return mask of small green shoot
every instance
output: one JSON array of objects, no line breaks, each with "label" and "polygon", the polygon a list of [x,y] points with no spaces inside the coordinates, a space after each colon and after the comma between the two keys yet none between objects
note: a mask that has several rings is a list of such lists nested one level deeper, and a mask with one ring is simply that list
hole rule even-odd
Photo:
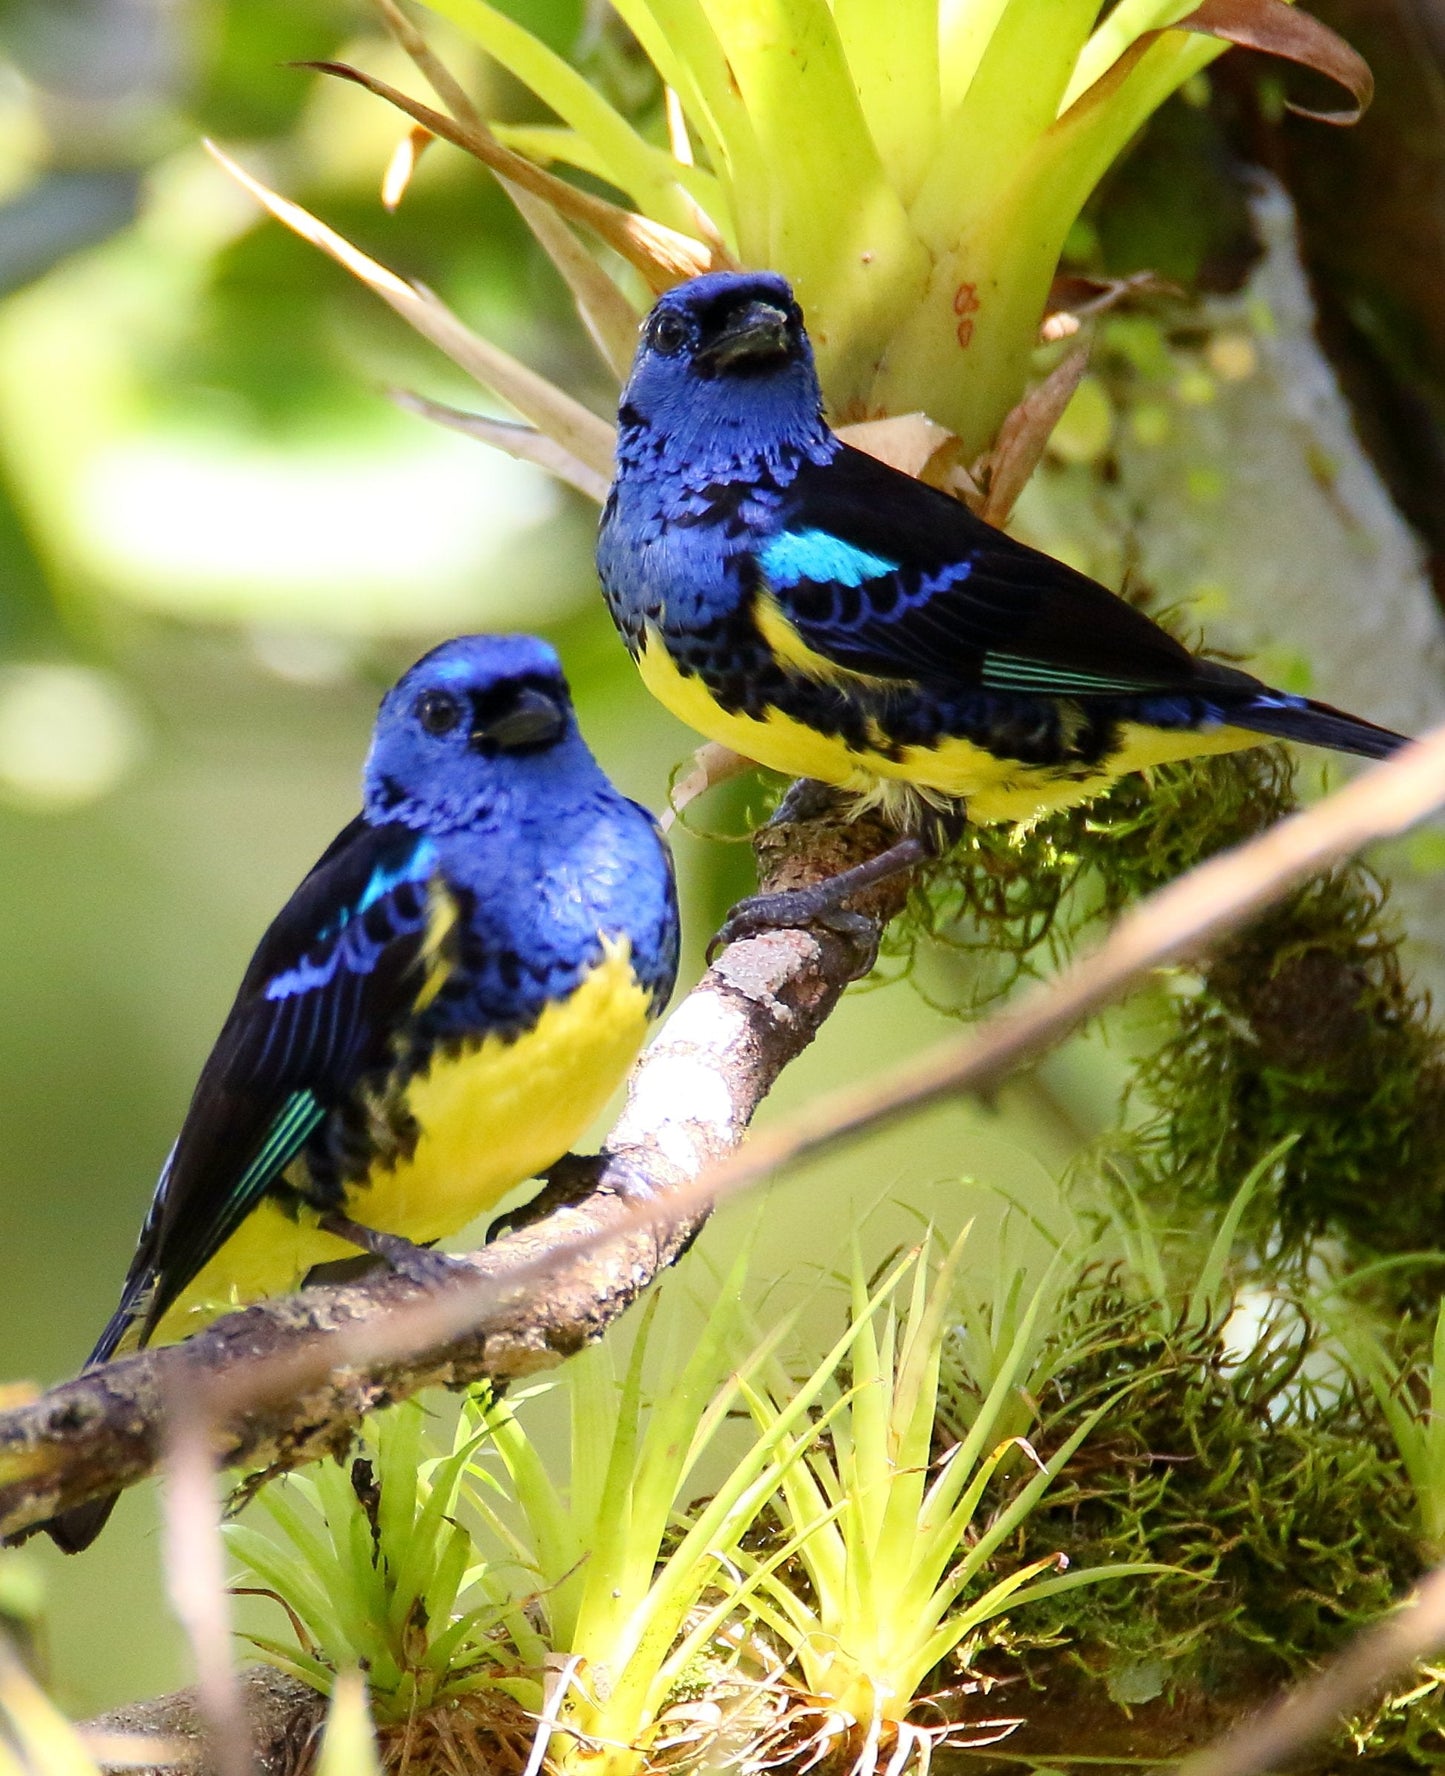
[{"label": "small green shoot", "polygon": [[1427,1361],[1403,1363],[1378,1335],[1360,1322],[1357,1309],[1326,1299],[1323,1313],[1351,1375],[1371,1393],[1387,1426],[1414,1495],[1416,1515],[1423,1552],[1431,1564],[1445,1558],[1445,1303],[1438,1309]]},{"label": "small green shoot", "polygon": [[333,1688],[314,1776],[383,1776],[375,1729],[368,1707],[366,1683],[359,1670],[340,1673]]},{"label": "small green shoot", "polygon": [[[910,1720],[926,1678],[947,1662],[966,1670],[973,1636],[1001,1613],[1079,1586],[1160,1570],[1145,1564],[1108,1564],[1065,1575],[1056,1556],[1038,1558],[998,1577],[992,1564],[1112,1402],[1091,1411],[1045,1463],[1020,1436],[1001,1433],[1053,1288],[1048,1278],[1019,1315],[966,1436],[939,1455],[934,1444],[939,1375],[966,1230],[939,1262],[931,1257],[932,1240],[897,1263],[871,1293],[856,1251],[851,1278],[851,1323],[843,1339],[801,1389],[825,1407],[825,1424],[789,1432],[796,1458],[781,1470],[778,1500],[790,1562],[743,1560],[758,1586],[754,1609],[782,1646],[809,1698],[800,1708],[820,1721],[807,1756],[816,1760],[848,1747],[855,1771],[872,1772],[883,1757],[892,1776],[912,1763],[924,1770],[935,1745],[967,1735],[975,1745],[1003,1735],[1016,1721],[977,1721],[925,1727]],[[744,1390],[761,1434],[775,1445],[798,1389],[775,1359]],[[1038,1470],[1000,1504],[984,1502],[1004,1459],[1020,1449]],[[840,1366],[852,1379],[846,1391],[839,1378]],[[906,1307],[894,1300],[908,1282]]]},{"label": "small green shoot", "polygon": [[[647,1399],[648,1353],[661,1337],[673,1348],[679,1335],[672,1302],[655,1294],[646,1308],[626,1371],[618,1380],[608,1344],[590,1347],[569,1362],[562,1378],[570,1400],[569,1483],[559,1485],[508,1402],[474,1406],[471,1422],[490,1436],[478,1449],[499,1456],[516,1509],[497,1503],[495,1484],[471,1499],[489,1529],[498,1562],[508,1559],[520,1570],[546,1632],[532,1650],[548,1653],[548,1682],[539,1683],[534,1705],[544,1724],[538,1745],[556,1769],[622,1776],[685,1741],[698,1753],[687,1692],[702,1671],[709,1691],[726,1690],[737,1618],[750,1608],[752,1583],[738,1579],[739,1547],[809,1435],[807,1415],[828,1379],[822,1371],[790,1400],[721,1477],[708,1476],[715,1490],[685,1517],[682,1508],[698,1484],[699,1465],[732,1415],[747,1378],[770,1360],[786,1324],[746,1345],[747,1320],[739,1302],[747,1273],[744,1255],[716,1287],[714,1303],[684,1365]],[[492,1475],[474,1459],[472,1472],[490,1483]]]},{"label": "small green shoot", "polygon": [[1298,1140],[1297,1134],[1289,1134],[1280,1139],[1251,1167],[1225,1208],[1205,1250],[1180,1266],[1186,1274],[1179,1280],[1171,1278],[1169,1233],[1158,1223],[1135,1186],[1125,1177],[1122,1182],[1127,1201],[1114,1223],[1123,1241],[1127,1269],[1141,1282],[1147,1297],[1155,1303],[1162,1318],[1159,1329],[1202,1328],[1223,1323],[1233,1305],[1235,1293],[1230,1274],[1231,1263],[1246,1215],[1258,1192]]},{"label": "small green shoot", "polygon": [[428,1458],[422,1439],[427,1415],[420,1401],[409,1401],[375,1417],[366,1433],[367,1452],[348,1467],[327,1462],[264,1489],[256,1503],[281,1532],[279,1540],[244,1522],[226,1525],[228,1545],[258,1586],[287,1610],[297,1645],[254,1634],[248,1637],[267,1660],[329,1694],[341,1671],[365,1670],[373,1706],[381,1722],[405,1721],[438,1702],[506,1681],[516,1664],[514,1652],[496,1633],[509,1601],[487,1569],[477,1563],[470,1535],[452,1519],[463,1474],[479,1434],[464,1422],[447,1454]]}]

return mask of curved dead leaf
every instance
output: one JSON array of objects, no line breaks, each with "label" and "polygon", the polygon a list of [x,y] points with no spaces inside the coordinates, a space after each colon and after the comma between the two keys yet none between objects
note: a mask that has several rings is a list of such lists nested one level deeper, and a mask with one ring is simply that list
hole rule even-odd
[{"label": "curved dead leaf", "polygon": [[719,743],[709,741],[700,746],[675,777],[670,787],[668,806],[659,818],[659,826],[666,832],[686,807],[714,786],[731,780],[755,768],[756,762]]},{"label": "curved dead leaf", "polygon": [[[1374,80],[1367,63],[1345,40],[1313,16],[1285,0],[1204,0],[1196,9],[1165,29],[1206,35],[1307,67],[1342,87],[1354,100],[1349,108],[1332,111],[1314,110],[1286,100],[1287,110],[1333,125],[1350,126],[1357,122],[1373,98]],[[1076,100],[1052,127],[1110,100],[1164,30],[1142,32],[1123,54]]]},{"label": "curved dead leaf", "polygon": [[1357,123],[1373,98],[1374,78],[1364,58],[1345,40],[1312,15],[1283,0],[1202,0],[1202,4],[1172,27],[1218,38],[1316,71],[1349,93],[1354,104],[1344,110],[1317,110],[1287,101],[1287,108],[1303,116],[1342,127]]},{"label": "curved dead leaf", "polygon": [[980,515],[991,524],[1004,526],[1016,501],[1040,461],[1049,438],[1085,373],[1089,355],[1087,345],[1072,350],[1037,387],[1030,391],[1006,416],[988,460],[989,471],[986,495]]},{"label": "curved dead leaf", "polygon": [[408,390],[393,388],[387,391],[394,404],[442,427],[477,439],[515,458],[536,465],[599,504],[605,500],[610,478],[595,471],[553,438],[531,426],[457,409]]},{"label": "curved dead leaf", "polygon": [[637,269],[654,292],[659,294],[682,280],[731,263],[715,244],[711,247],[656,222],[576,188],[497,141],[485,125],[448,117],[370,74],[343,62],[305,61],[294,65],[351,82],[394,105],[431,133],[452,143],[518,186],[550,204],[561,216],[585,226]]},{"label": "curved dead leaf", "polygon": [[299,205],[271,191],[209,141],[204,145],[219,164],[279,221],[342,265],[483,386],[492,390],[595,474],[609,480],[612,472],[615,429],[542,376],[470,330],[435,294],[407,282],[369,257]]}]

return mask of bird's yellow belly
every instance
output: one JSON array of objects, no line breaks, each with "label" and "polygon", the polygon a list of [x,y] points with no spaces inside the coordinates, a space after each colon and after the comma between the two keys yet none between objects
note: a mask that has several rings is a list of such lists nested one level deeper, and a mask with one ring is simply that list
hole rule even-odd
[{"label": "bird's yellow belly", "polygon": [[1095,797],[1123,774],[1206,753],[1234,751],[1263,743],[1259,735],[1227,726],[1196,730],[1163,730],[1132,723],[1122,723],[1117,751],[1096,766],[1039,766],[999,757],[962,738],[944,738],[936,746],[909,746],[897,758],[882,750],[855,750],[840,738],[822,733],[773,708],[762,719],[726,710],[716,703],[699,676],[680,673],[658,636],[651,634],[637,664],[648,689],[673,713],[701,733],[776,771],[830,783],[860,796],[860,805],[881,805],[898,817],[907,818],[919,802],[964,802],[969,819],[984,824],[1026,822]]},{"label": "bird's yellow belly", "polygon": [[[514,1185],[538,1174],[571,1148],[620,1084],[642,1044],[649,1021],[651,997],[636,981],[626,940],[605,944],[605,957],[568,1000],[548,1005],[534,1027],[511,1043],[491,1035],[454,1053],[438,1054],[427,1072],[410,1080],[404,1100],[420,1131],[412,1156],[389,1167],[379,1167],[347,1193],[346,1214],[364,1225],[424,1243],[455,1233],[495,1204]],[[163,1316],[152,1342],[165,1343],[185,1336],[230,1307],[296,1289],[313,1265],[357,1256],[354,1246],[318,1230],[311,1210],[294,1216],[270,1198],[264,1199]]]}]

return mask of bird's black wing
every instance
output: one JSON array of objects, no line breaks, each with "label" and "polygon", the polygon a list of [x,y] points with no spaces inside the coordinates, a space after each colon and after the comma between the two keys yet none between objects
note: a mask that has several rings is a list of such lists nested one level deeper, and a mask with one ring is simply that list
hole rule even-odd
[{"label": "bird's black wing", "polygon": [[142,1314],[147,1332],[280,1176],[327,1114],[367,1070],[386,1061],[391,1037],[415,1004],[426,973],[429,881],[437,863],[430,840],[401,824],[373,826],[359,818],[341,832],[264,935],[195,1089],[185,1121],[157,1188],[117,1313],[97,1347],[94,1360],[109,1355],[132,1322]]},{"label": "bird's black wing", "polygon": [[1247,675],[1199,661],[1143,614],[1090,578],[998,531],[951,498],[846,445],[828,465],[805,464],[789,489],[785,530],[758,552],[764,581],[808,646],[831,661],[865,674],[1045,695],[1131,694],[1252,685]]}]

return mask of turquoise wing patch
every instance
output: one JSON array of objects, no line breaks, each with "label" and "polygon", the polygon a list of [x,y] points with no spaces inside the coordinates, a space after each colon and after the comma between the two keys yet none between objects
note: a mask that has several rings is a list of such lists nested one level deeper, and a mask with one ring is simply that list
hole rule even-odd
[{"label": "turquoise wing patch", "polygon": [[783,532],[769,541],[759,553],[759,562],[771,587],[784,591],[804,581],[855,587],[898,571],[898,563],[851,544],[825,530],[814,528]]},{"label": "turquoise wing patch", "polygon": [[1071,693],[1137,693],[1141,687],[1138,679],[1082,670],[1003,653],[987,652],[980,673],[980,681],[986,688],[1058,695]]},{"label": "turquoise wing patch", "polygon": [[260,1148],[238,1181],[207,1232],[210,1254],[214,1254],[238,1227],[273,1183],[297,1155],[308,1138],[324,1118],[325,1112],[310,1090],[300,1090],[290,1094],[284,1101]]}]

